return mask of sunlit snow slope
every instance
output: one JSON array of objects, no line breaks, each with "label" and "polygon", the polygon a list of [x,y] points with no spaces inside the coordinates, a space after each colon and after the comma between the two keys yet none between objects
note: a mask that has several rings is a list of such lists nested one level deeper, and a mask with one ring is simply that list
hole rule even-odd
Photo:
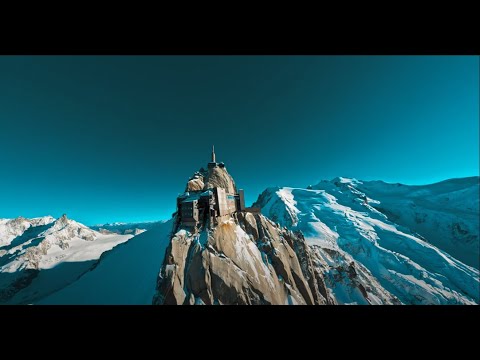
[{"label": "sunlit snow slope", "polygon": [[20,218],[0,220],[0,303],[31,303],[65,286],[74,281],[94,264],[100,258],[101,254],[130,239],[134,235],[102,234],[64,216],[58,219],[50,217],[31,219]]},{"label": "sunlit snow slope", "polygon": [[375,181],[356,183],[355,187],[369,197],[379,201],[379,204],[372,203],[371,205],[386,215],[393,222],[405,226],[414,231],[436,246],[468,265],[479,268],[480,257],[479,232],[479,177],[468,177],[470,178],[453,179],[430,185],[418,186],[411,186],[399,184],[391,184],[380,181]]},{"label": "sunlit snow slope", "polygon": [[39,302],[41,304],[151,304],[155,291],[157,276],[163,261],[164,254],[169,243],[169,236],[172,229],[172,221],[159,223],[146,232],[136,236],[127,242],[102,255],[97,265],[90,271],[86,273],[75,282]]},{"label": "sunlit snow slope", "polygon": [[[309,189],[297,188],[269,188],[262,193],[255,205],[262,208],[262,213],[282,225],[295,230],[301,230],[310,246],[317,254],[317,266],[322,269],[327,284],[339,303],[377,303],[375,299],[368,295],[368,284],[364,284],[365,291],[359,292],[349,281],[347,267],[351,264],[367,278],[375,278],[383,289],[405,304],[473,304],[479,302],[479,270],[465,264],[432,244],[447,244],[453,237],[441,238],[442,230],[423,231],[428,242],[415,232],[422,230],[415,226],[415,230],[391,221],[386,214],[378,210],[385,206],[392,210],[401,212],[401,207],[412,201],[408,193],[426,209],[426,200],[422,202],[422,192],[411,193],[408,189],[401,194],[388,195],[389,184],[377,182],[363,182],[353,179],[337,178],[331,181],[323,181]],[[457,206],[462,207],[462,197],[470,194],[468,199],[464,199],[463,204],[478,215],[478,193],[465,191],[455,199]],[[469,227],[478,247],[478,223],[467,217],[457,214],[462,229]],[[436,221],[452,221],[455,211],[450,208],[447,216],[440,205],[435,209]],[[439,184],[424,186],[424,196],[428,199],[435,196]],[[441,227],[446,230],[450,223],[442,223]],[[398,207],[393,203],[396,195]],[[401,221],[405,225],[409,225],[408,221]],[[379,198],[388,200],[383,203]],[[450,197],[457,193],[452,191]]]}]

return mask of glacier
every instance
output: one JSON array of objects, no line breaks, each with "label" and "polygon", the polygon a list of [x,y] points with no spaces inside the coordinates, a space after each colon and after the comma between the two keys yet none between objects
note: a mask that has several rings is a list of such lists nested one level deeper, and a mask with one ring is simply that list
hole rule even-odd
[{"label": "glacier", "polygon": [[[465,264],[434,245],[439,240],[434,238],[427,240],[407,227],[390,221],[387,215],[379,210],[383,203],[374,196],[380,189],[376,190],[375,184],[346,178],[336,178],[307,188],[276,187],[265,190],[254,205],[262,208],[262,214],[290,229],[302,231],[310,247],[316,251],[318,261],[317,266],[322,267],[326,279],[339,303],[365,303],[365,297],[359,297],[354,286],[346,286],[339,280],[338,267],[345,268],[352,263],[369,278],[376,279],[384,291],[394,295],[402,304],[475,304],[479,302],[479,270]],[[478,223],[472,221],[469,225],[476,236],[478,246]],[[478,207],[478,197],[473,197],[472,201]],[[363,192],[363,187],[370,191]],[[441,206],[437,211],[441,212]]]}]

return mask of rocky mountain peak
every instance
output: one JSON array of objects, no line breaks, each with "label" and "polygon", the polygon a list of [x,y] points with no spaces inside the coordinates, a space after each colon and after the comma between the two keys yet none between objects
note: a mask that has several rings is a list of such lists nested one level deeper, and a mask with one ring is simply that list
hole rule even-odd
[{"label": "rocky mountain peak", "polygon": [[302,234],[293,232],[279,226],[259,213],[257,208],[245,208],[243,200],[243,190],[238,192],[234,181],[223,164],[216,162],[212,151],[212,162],[208,163],[208,169],[199,169],[188,181],[185,194],[179,196],[169,244],[158,278],[154,304],[330,304],[335,302],[328,292],[323,280],[313,265],[313,258]]},{"label": "rocky mountain peak", "polygon": [[280,227],[262,215],[245,212],[236,212],[229,218],[222,221],[212,228],[204,228],[196,233],[180,228],[172,235],[158,279],[154,304],[325,304],[334,303],[326,288],[322,278],[314,269],[310,252],[302,236]]},{"label": "rocky mountain peak", "polygon": [[54,240],[63,247],[68,246],[68,241],[73,238],[79,238],[84,240],[91,241],[95,240],[99,234],[99,233],[82,224],[68,218],[66,214],[64,214],[54,222],[53,226],[46,230],[43,234],[48,238],[56,239]]},{"label": "rocky mountain peak", "polygon": [[234,181],[232,177],[228,172],[225,166],[216,166],[218,167],[213,167],[206,170],[203,168],[193,174],[188,181],[186,186],[185,191],[195,191],[206,190],[218,187],[225,189],[227,193],[236,193],[237,189]]},{"label": "rocky mountain peak", "polygon": [[56,219],[53,226],[53,230],[57,231],[63,228],[68,226],[71,222],[67,217],[66,214],[63,214],[60,218]]},{"label": "rocky mountain peak", "polygon": [[204,190],[210,189],[215,187],[219,187],[225,189],[229,193],[236,193],[237,189],[234,181],[232,177],[224,166],[222,167],[218,166],[218,167],[209,168],[205,181]]}]

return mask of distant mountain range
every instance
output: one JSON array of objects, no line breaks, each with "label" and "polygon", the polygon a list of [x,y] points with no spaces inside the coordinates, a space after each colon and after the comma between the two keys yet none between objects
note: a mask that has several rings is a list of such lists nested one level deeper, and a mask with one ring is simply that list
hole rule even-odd
[{"label": "distant mountain range", "polygon": [[147,230],[149,230],[161,221],[154,221],[152,222],[123,223],[119,222],[102,224],[98,225],[91,226],[89,227],[104,234],[113,233],[125,235],[131,234],[137,235]]},{"label": "distant mountain range", "polygon": [[0,219],[0,304],[152,304],[172,303],[181,304],[479,304],[479,177],[446,180],[436,184],[416,186],[342,178],[336,178],[303,188],[277,187],[265,189],[253,206],[261,208],[261,214],[239,212],[212,228],[187,229],[177,227],[173,221],[128,224],[116,223],[88,227],[64,216],[57,219],[50,216],[35,218]]}]

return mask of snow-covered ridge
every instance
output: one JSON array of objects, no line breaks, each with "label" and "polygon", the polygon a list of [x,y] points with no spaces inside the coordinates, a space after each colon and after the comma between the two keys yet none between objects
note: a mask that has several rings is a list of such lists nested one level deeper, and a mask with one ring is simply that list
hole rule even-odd
[{"label": "snow-covered ridge", "polygon": [[[318,260],[317,265],[323,269],[323,274],[335,295],[338,303],[363,303],[365,298],[354,292],[352,286],[345,286],[339,279],[348,279],[340,274],[338,269],[348,269],[349,263],[354,263],[357,273],[361,270],[366,277],[378,281],[380,288],[398,298],[404,304],[471,304],[479,302],[479,271],[463,263],[435,246],[436,239],[425,239],[410,228],[391,221],[389,216],[382,209],[384,203],[378,199],[379,194],[388,194],[391,186],[398,188],[403,186],[378,182],[366,182],[345,178],[337,178],[330,181],[324,181],[307,189],[299,188],[269,188],[262,193],[254,206],[261,206],[263,214],[293,230],[301,230],[310,246],[316,251]],[[461,189],[448,182],[415,188],[415,192],[407,187],[398,198],[394,197],[391,203],[392,208],[396,205],[401,209],[401,200],[413,193],[416,198],[428,198],[431,206],[433,199],[443,199],[438,195],[448,193],[454,205],[450,209],[455,209],[456,204],[463,204],[478,216],[478,178],[459,182]],[[470,221],[471,236],[477,236],[478,248],[478,222]],[[462,202],[454,194],[464,197],[467,193],[471,197]],[[443,215],[441,204],[434,210]],[[473,184],[473,191],[465,184]],[[462,221],[462,229],[467,226]],[[439,221],[446,217],[438,217]],[[450,225],[444,225],[444,229]]]},{"label": "snow-covered ridge", "polygon": [[142,224],[156,224],[160,222],[167,222],[164,220],[162,221],[151,221],[131,222],[121,222],[105,223],[92,225],[91,227],[96,227],[115,226],[128,226]]},{"label": "snow-covered ridge", "polygon": [[[62,262],[69,261],[85,261],[98,259],[103,252],[110,249],[117,244],[127,240],[133,235],[105,235],[93,230],[82,224],[63,216],[49,223],[47,219],[40,220],[36,221],[36,226],[40,231],[39,233],[31,231],[28,234],[28,229],[35,230],[33,225],[23,232],[19,238],[11,242],[8,246],[4,246],[1,253],[3,266],[0,267],[0,272],[13,272],[24,269],[47,269],[55,266]],[[44,224],[43,226],[37,224]]]},{"label": "snow-covered ridge", "polygon": [[110,223],[94,225],[89,228],[100,232],[104,234],[116,234],[129,235],[127,234],[137,235],[143,232],[151,229],[160,223],[164,222],[166,221],[152,221],[148,222],[130,222],[132,223],[118,222]]},{"label": "snow-covered ridge", "polygon": [[49,224],[55,221],[55,218],[51,216],[32,218],[28,219],[20,216],[20,217],[13,219],[0,219],[0,247],[4,246],[9,245],[12,240],[17,237],[21,235],[28,229],[31,227],[35,227]]},{"label": "snow-covered ridge", "polygon": [[[31,295],[39,296],[71,282],[92,266],[92,262],[98,260],[103,253],[130,239],[134,235],[102,234],[64,215],[58,219],[50,217],[30,219],[19,218],[11,220],[1,220],[2,232],[0,252],[0,303],[5,302],[21,303],[29,300]],[[48,282],[45,274],[55,273],[54,277],[50,276]]]},{"label": "snow-covered ridge", "polygon": [[479,238],[480,228],[479,207],[480,195],[479,176],[459,179],[453,179],[429,185],[413,186],[398,184],[390,184],[379,181],[366,182],[356,185],[355,189],[370,198],[376,199],[377,203],[371,204],[374,208],[383,213],[393,222],[406,227],[418,234],[427,241],[445,251],[462,262],[478,269],[480,265],[480,249]]}]

